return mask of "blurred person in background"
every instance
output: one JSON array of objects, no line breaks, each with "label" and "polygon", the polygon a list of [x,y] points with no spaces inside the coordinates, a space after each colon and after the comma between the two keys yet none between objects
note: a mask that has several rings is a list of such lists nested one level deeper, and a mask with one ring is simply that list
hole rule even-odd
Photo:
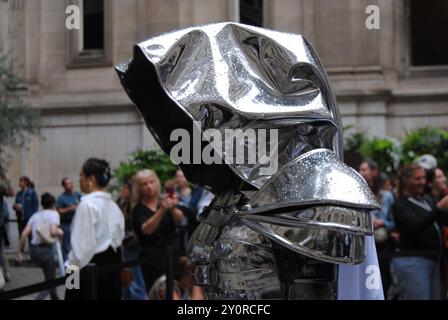
[{"label": "blurred person in background", "polygon": [[393,211],[396,227],[400,234],[398,246],[400,256],[392,258],[392,269],[398,283],[399,299],[404,300],[418,300],[441,299],[441,273],[440,266],[444,252],[444,244],[442,240],[442,223],[447,223],[447,216],[444,212],[448,207],[448,196],[443,197],[440,201],[436,202],[432,197],[424,194],[426,182],[426,174],[424,169],[417,164],[408,164],[401,168],[398,177],[399,181],[398,196],[393,206]]},{"label": "blurred person in background", "polygon": [[448,191],[447,180],[446,176],[444,172],[441,168],[436,168],[431,170],[427,170],[426,173],[427,184],[425,192],[433,198],[437,202],[441,200],[444,196],[448,195]]},{"label": "blurred person in background", "polygon": [[[175,175],[175,187],[174,191],[178,194],[179,200],[178,208],[182,210],[184,217],[182,221],[177,225],[178,229],[180,241],[180,248],[185,253],[189,239],[199,224],[200,220],[200,216],[205,206],[209,205],[213,197],[212,193],[200,187],[192,187],[186,178],[182,170],[178,169]],[[168,187],[166,192],[170,193]]]},{"label": "blurred person in background", "polygon": [[141,266],[145,281],[146,288],[151,288],[156,279],[166,272],[167,264],[167,252],[169,247],[174,248],[174,255],[173,260],[175,265],[179,256],[177,248],[178,240],[176,232],[176,223],[179,223],[184,217],[182,211],[176,207],[179,200],[175,193],[170,194],[168,193],[161,197],[161,186],[160,181],[157,175],[153,170],[146,169],[137,172],[133,179],[132,196],[132,216],[133,228],[138,240],[140,247],[140,258],[145,259]]},{"label": "blurred person in background", "polygon": [[388,175],[384,173],[380,173],[380,178],[382,182],[382,189],[387,191],[392,192],[393,197],[396,191],[394,181]]},{"label": "blurred person in background", "polygon": [[19,180],[19,185],[20,191],[17,192],[15,200],[13,207],[16,213],[19,235],[20,236],[28,221],[34,213],[38,211],[39,205],[38,196],[34,188],[34,183],[26,176],[22,176]]},{"label": "blurred person in background", "polygon": [[[140,251],[137,239],[132,227],[131,205],[132,187],[132,178],[126,178],[122,186],[120,192],[120,196],[117,203],[124,215],[125,221],[125,237],[123,241],[123,260],[126,261],[138,260]],[[146,289],[142,271],[140,265],[137,265],[123,271],[128,277],[127,283],[122,283],[122,298],[125,300],[147,300],[147,291]]]},{"label": "blurred person in background", "polygon": [[[80,300],[88,298],[90,293],[86,267],[89,263],[94,263],[99,267],[117,264],[121,262],[121,247],[124,237],[124,216],[117,204],[112,199],[112,195],[105,190],[111,178],[111,171],[107,161],[95,158],[90,158],[82,166],[79,180],[81,192],[85,194],[77,208],[72,222],[71,237],[71,250],[68,255],[67,266],[77,266],[80,270],[80,289],[66,289],[65,300]],[[97,276],[97,299],[102,300],[121,300],[121,280],[120,270]]]},{"label": "blurred person in background", "polygon": [[81,198],[81,194],[75,191],[74,192],[74,188],[72,179],[66,177],[62,179],[61,184],[64,190],[57,199],[56,208],[60,215],[61,221],[61,227],[64,232],[64,235],[62,243],[62,253],[64,261],[66,261],[69,252],[71,248],[70,243],[71,232],[70,231],[71,225],[75,212],[76,208],[79,203]]},{"label": "blurred person in background", "polygon": [[[30,254],[32,260],[43,270],[45,281],[49,281],[55,279],[56,265],[56,261],[54,256],[53,245],[55,238],[63,236],[63,231],[59,228],[60,220],[58,212],[54,210],[56,199],[49,193],[44,193],[41,197],[41,202],[43,209],[32,215],[22,233],[20,239],[18,255],[17,259],[19,262],[23,261],[23,255],[27,236],[31,235]],[[60,300],[56,292],[56,288],[40,292],[35,300],[43,300],[49,293],[52,300]]]},{"label": "blurred person in background", "polygon": [[[175,268],[172,298],[174,300],[204,300],[204,297],[201,286],[194,286],[193,274],[194,268],[190,259],[186,256],[181,256]],[[166,275],[162,274],[154,283],[148,294],[150,300],[166,300]]]},{"label": "blurred person in background", "polygon": [[12,193],[8,184],[6,181],[1,181],[4,179],[0,179],[0,265],[2,266],[4,279],[8,283],[10,279],[10,273],[9,262],[6,256],[5,251],[5,247],[10,245],[7,233],[7,225],[9,218],[9,211],[6,199],[6,197],[11,195]]},{"label": "blurred person in background", "polygon": [[8,247],[10,246],[10,243],[8,234],[9,230],[9,226],[10,212],[7,200],[7,197],[13,196],[13,192],[10,187],[9,183],[7,183],[6,179],[0,179],[0,204],[2,205],[0,209],[0,212],[3,213],[3,227],[0,228],[3,235],[0,238],[0,240],[3,240],[3,244]]},{"label": "blurred person in background", "polygon": [[[426,186],[425,193],[432,198],[434,202],[439,202],[444,197],[448,195],[447,179],[442,169],[440,168],[436,168],[432,169],[426,170],[426,176],[427,182]],[[443,234],[443,238],[445,249],[445,259],[443,259],[442,273],[443,279],[443,292],[445,292],[444,298],[447,298],[448,284],[448,259],[447,261],[448,254],[447,250],[448,246],[448,226],[444,225],[442,229]]]},{"label": "blurred person in background", "polygon": [[377,164],[372,161],[366,160],[360,163],[359,172],[364,178],[368,184],[376,198],[377,202],[381,205],[381,210],[374,210],[371,212],[373,221],[375,244],[378,252],[378,258],[382,281],[384,296],[387,297],[387,295],[391,281],[390,268],[390,260],[389,256],[392,250],[390,235],[394,227],[394,223],[392,215],[391,208],[394,202],[394,195],[389,191],[382,188],[383,184]]},{"label": "blurred person in background", "polygon": [[392,192],[383,188],[384,184],[381,178],[381,174],[376,163],[372,161],[366,160],[361,163],[359,168],[359,172],[364,178],[368,184],[375,196],[378,202],[382,206],[380,211],[375,210],[373,223],[375,229],[382,227],[385,227],[389,232],[393,229],[394,225],[393,217],[390,210],[394,201],[394,196]]}]

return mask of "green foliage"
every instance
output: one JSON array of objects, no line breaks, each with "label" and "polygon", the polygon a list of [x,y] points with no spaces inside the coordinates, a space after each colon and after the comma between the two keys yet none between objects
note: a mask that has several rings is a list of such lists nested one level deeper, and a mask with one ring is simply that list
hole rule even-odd
[{"label": "green foliage", "polygon": [[350,134],[349,131],[354,127],[351,125],[343,128],[344,138],[344,150],[350,152],[360,152],[361,146],[367,142],[368,142],[368,140],[367,136],[364,132],[360,131],[356,131]]},{"label": "green foliage", "polygon": [[386,173],[393,177],[395,177],[399,167],[404,164],[413,162],[418,157],[424,154],[431,154],[438,160],[438,166],[445,170],[448,170],[448,131],[442,129],[426,127],[407,132],[404,139],[401,142],[393,138],[376,138],[370,139],[362,132],[356,132],[349,134],[345,134],[344,147],[345,151],[360,153],[363,159],[368,159],[376,162],[379,166],[381,171]]},{"label": "green foliage", "polygon": [[137,171],[144,169],[152,169],[157,173],[163,185],[166,180],[174,178],[175,172],[177,168],[166,154],[160,150],[139,150],[131,153],[129,161],[120,163],[118,167],[114,169],[114,176],[118,185],[122,185],[125,180],[132,177]]},{"label": "green foliage", "polygon": [[34,108],[25,103],[22,97],[24,91],[26,90],[17,76],[12,59],[5,55],[0,55],[0,176],[4,176],[7,164],[9,160],[5,151],[10,148],[20,147],[26,143],[30,135],[39,135],[40,121],[40,111]]},{"label": "green foliage", "polygon": [[380,171],[386,173],[390,176],[394,177],[400,165],[401,151],[398,141],[388,138],[374,138],[364,142],[360,148],[360,152],[363,158],[371,160],[378,164]]},{"label": "green foliage", "polygon": [[432,154],[438,161],[439,167],[446,170],[448,169],[448,131],[437,128],[424,127],[420,129],[408,132],[406,135],[402,145],[402,159],[403,163],[410,163],[416,158],[424,154]]}]

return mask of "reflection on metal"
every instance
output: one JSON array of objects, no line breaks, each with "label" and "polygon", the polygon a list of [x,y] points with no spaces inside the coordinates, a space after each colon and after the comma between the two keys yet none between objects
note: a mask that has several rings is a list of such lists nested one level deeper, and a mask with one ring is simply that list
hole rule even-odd
[{"label": "reflection on metal", "polygon": [[355,210],[347,208],[334,206],[315,206],[311,207],[306,207],[294,210],[289,208],[285,208],[282,213],[256,214],[252,211],[248,214],[237,212],[240,217],[245,220],[250,220],[275,224],[292,227],[305,227],[338,231],[344,231],[363,235],[372,233],[371,226],[371,218],[367,211]]},{"label": "reflection on metal", "polygon": [[[212,190],[215,194],[215,199],[206,211],[205,217],[190,239],[189,252],[196,266],[195,279],[198,284],[203,285],[208,299],[332,299],[336,298],[337,264],[342,263],[358,264],[364,260],[364,235],[373,233],[369,210],[378,206],[364,179],[341,162],[341,124],[338,110],[324,71],[316,53],[302,36],[284,33],[233,23],[220,23],[171,32],[136,44],[132,60],[116,67],[123,86],[147,123],[148,128],[167,155],[176,143],[170,140],[170,133],[179,127],[193,136],[193,122],[199,120],[202,132],[208,129],[217,129],[224,138],[226,129],[277,129],[278,141],[268,138],[266,149],[277,150],[277,159],[268,159],[273,153],[263,160],[277,160],[277,171],[267,174],[262,168],[267,161],[255,163],[228,161],[224,164],[180,164],[189,181]],[[221,159],[227,157],[219,142],[202,142],[199,152],[210,146]]]},{"label": "reflection on metal", "polygon": [[340,232],[329,229],[321,229],[293,227],[277,225],[263,222],[244,221],[249,227],[265,235],[274,241],[295,252],[324,261],[356,264],[361,263],[364,259],[364,239],[363,235],[358,235],[347,232]]},{"label": "reflection on metal", "polygon": [[[182,128],[188,131],[193,138],[193,121],[201,121],[201,132],[210,129],[218,129],[224,137],[225,129],[267,128],[280,130],[278,146],[268,146],[267,149],[278,148],[278,168],[282,167],[305,152],[317,148],[327,148],[339,155],[342,142],[341,138],[339,114],[324,71],[313,49],[302,36],[282,33],[234,23],[223,23],[185,29],[162,35],[137,44],[134,49],[134,56],[131,62],[118,65],[117,70],[127,92],[139,109],[155,139],[168,155],[176,142],[170,141],[170,135],[174,129]],[[181,165],[189,181],[210,188],[216,193],[231,189],[238,191],[242,188],[255,190],[260,188],[270,176],[261,176],[258,164],[236,164],[234,160],[229,166],[200,164],[190,165]]]},{"label": "reflection on metal", "polygon": [[303,206],[317,204],[330,204],[360,208],[373,209],[377,207],[376,199],[362,177],[355,171],[338,160],[335,154],[331,151],[327,149],[316,149],[300,156],[296,159],[285,166],[274,176],[248,201],[254,212],[262,212],[274,209],[300,205]]}]

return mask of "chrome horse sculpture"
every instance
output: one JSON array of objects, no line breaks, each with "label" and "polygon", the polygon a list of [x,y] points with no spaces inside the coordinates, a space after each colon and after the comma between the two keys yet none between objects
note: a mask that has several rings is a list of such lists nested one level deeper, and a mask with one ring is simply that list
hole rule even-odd
[{"label": "chrome horse sculpture", "polygon": [[[216,196],[203,215],[203,220],[190,239],[189,252],[196,267],[195,282],[203,286],[208,299],[337,299],[338,264],[358,264],[363,261],[365,236],[373,234],[370,211],[379,206],[362,176],[342,162],[342,137],[340,116],[324,70],[315,52],[305,38],[299,35],[278,32],[235,23],[220,23],[170,32],[135,45],[133,59],[116,67],[122,84],[144,119],[151,133],[164,151],[169,155],[178,142],[172,135],[173,130],[180,128],[193,137],[198,126],[201,133],[213,128],[225,136],[226,130],[242,129],[234,135],[237,146],[249,153],[250,142],[245,140],[244,131],[251,129],[258,133],[270,130],[272,134],[264,136],[269,154],[263,152],[256,162],[238,161],[235,155],[222,147],[228,142],[209,139],[202,141],[198,151],[210,148],[223,163],[205,163],[204,160],[179,163],[189,181],[212,191]],[[276,165],[272,171],[266,166],[274,161]],[[258,153],[262,147],[258,144],[254,147]]]}]

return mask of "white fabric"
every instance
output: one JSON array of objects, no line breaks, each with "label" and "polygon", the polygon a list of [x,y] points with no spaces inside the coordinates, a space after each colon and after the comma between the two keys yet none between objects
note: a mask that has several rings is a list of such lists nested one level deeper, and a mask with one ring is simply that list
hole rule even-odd
[{"label": "white fabric", "polygon": [[61,245],[59,241],[57,241],[53,244],[53,248],[55,252],[56,258],[55,260],[58,262],[60,276],[62,277],[66,276],[62,251]]},{"label": "white fabric", "polygon": [[120,247],[124,238],[125,233],[124,228],[124,215],[108,193],[99,191],[93,192],[82,197],[81,201],[76,210],[71,227],[71,250],[68,256],[67,265],[73,265],[82,268],[88,264],[95,254],[106,251],[110,245],[115,249]]},{"label": "white fabric", "polygon": [[373,236],[365,236],[365,259],[363,263],[356,265],[341,264],[339,267],[338,288],[338,300],[384,300],[383,290],[375,243]]},{"label": "white fabric", "polygon": [[37,245],[45,243],[37,233],[37,227],[43,224],[43,225],[47,224],[49,228],[54,224],[59,226],[60,222],[60,217],[58,212],[54,210],[43,210],[39,211],[32,215],[28,222],[28,225],[31,225],[32,231],[31,245]]}]

